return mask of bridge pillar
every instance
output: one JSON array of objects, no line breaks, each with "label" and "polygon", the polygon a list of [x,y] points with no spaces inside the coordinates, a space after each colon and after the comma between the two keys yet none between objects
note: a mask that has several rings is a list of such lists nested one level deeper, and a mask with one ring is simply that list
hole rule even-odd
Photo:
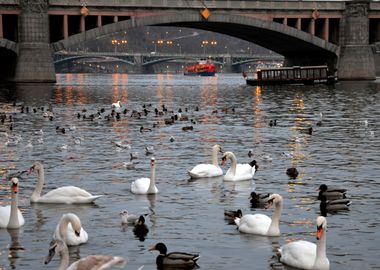
[{"label": "bridge pillar", "polygon": [[18,82],[56,82],[54,64],[49,41],[49,20],[47,12],[48,10],[48,0],[28,1],[30,0],[20,0],[21,12],[18,23],[18,55],[14,78],[13,81]]},{"label": "bridge pillar", "polygon": [[223,57],[224,66],[223,69],[224,73],[232,73],[233,71],[232,63],[233,65],[232,57],[231,55],[227,55]]},{"label": "bridge pillar", "polygon": [[368,18],[369,0],[354,0],[346,2],[346,7],[340,28],[340,53],[338,63],[338,79],[343,80],[369,80],[376,79],[374,55],[372,48],[369,44],[369,22]]}]

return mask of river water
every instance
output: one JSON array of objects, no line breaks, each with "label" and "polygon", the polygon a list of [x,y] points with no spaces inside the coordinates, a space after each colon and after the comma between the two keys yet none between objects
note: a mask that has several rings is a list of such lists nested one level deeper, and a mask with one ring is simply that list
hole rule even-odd
[{"label": "river water", "polygon": [[[29,199],[36,182],[36,174],[24,175],[19,192],[19,206],[27,223],[17,231],[0,230],[0,269],[57,269],[58,257],[47,265],[43,264],[53,232],[62,214],[70,212],[77,214],[89,236],[88,244],[70,248],[70,261],[92,254],[109,254],[125,256],[129,261],[125,269],[136,269],[142,265],[147,269],[156,269],[155,260],[158,252],[149,252],[148,247],[158,242],[165,242],[169,251],[199,252],[201,256],[198,262],[200,269],[287,269],[276,258],[276,249],[287,242],[300,239],[315,242],[315,220],[319,212],[319,203],[316,199],[318,186],[323,183],[347,188],[352,204],[349,211],[328,215],[327,253],[332,269],[380,269],[380,178],[380,145],[379,140],[380,82],[340,82],[335,85],[256,87],[246,86],[240,74],[225,74],[212,78],[185,77],[181,75],[103,75],[59,74],[57,85],[24,84],[14,87],[2,86],[0,96],[0,112],[13,116],[13,131],[9,130],[9,119],[0,125],[0,170],[11,168],[11,172],[28,169],[36,159],[44,164],[46,181],[44,192],[60,186],[73,185],[81,187],[94,194],[104,194],[94,205],[30,205]],[[259,192],[275,192],[283,196],[284,204],[280,225],[281,237],[264,237],[242,234],[224,220],[224,209],[240,209],[245,213],[262,213],[272,216],[273,209],[251,209],[248,198],[252,190]],[[225,182],[220,178],[189,181],[187,171],[197,164],[210,161],[211,147],[218,142],[225,151],[233,151],[240,163],[249,162],[248,151],[252,149],[259,166],[253,181]],[[130,192],[131,182],[140,177],[149,177],[149,157],[144,152],[145,146],[153,146],[157,165],[156,182],[159,192],[156,196],[135,195]],[[125,209],[136,214],[145,214],[149,232],[144,240],[135,237],[132,226],[122,226],[119,212]],[[118,100],[130,111],[119,119],[100,119],[88,120],[88,116],[104,108],[103,116],[110,113],[112,103]],[[10,196],[8,182],[0,179],[0,201],[2,205],[9,204]],[[180,110],[189,117],[189,121],[177,121],[172,125],[165,125],[164,120]],[[294,180],[286,176],[286,168],[296,166],[300,175]],[[144,104],[151,112],[140,117],[131,117],[131,110],[142,111]],[[54,116],[53,122],[43,116],[42,107],[46,110],[51,105]],[[127,169],[124,163],[130,161],[130,153],[137,156],[134,169]],[[161,109],[162,104],[168,109],[167,115],[155,117],[154,108]],[[132,149],[121,149],[112,142],[130,143]],[[30,107],[29,113],[20,113],[21,105]],[[152,128],[150,132],[139,132],[141,126]],[[56,132],[56,126],[65,128],[66,133]],[[269,126],[270,120],[277,120],[277,126]],[[183,131],[182,127],[191,125],[193,130]],[[77,118],[77,113],[86,114],[87,118]],[[316,125],[322,113],[322,126]],[[313,127],[312,136],[304,131]],[[223,167],[224,172],[229,168],[229,163]]]}]

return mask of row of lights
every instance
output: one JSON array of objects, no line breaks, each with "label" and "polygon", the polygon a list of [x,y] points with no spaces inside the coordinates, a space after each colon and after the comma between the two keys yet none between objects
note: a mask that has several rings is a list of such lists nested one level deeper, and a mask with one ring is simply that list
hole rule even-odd
[{"label": "row of lights", "polygon": [[111,43],[115,45],[117,44],[118,45],[123,44],[127,44],[128,42],[128,40],[121,40],[113,39],[112,38]]}]

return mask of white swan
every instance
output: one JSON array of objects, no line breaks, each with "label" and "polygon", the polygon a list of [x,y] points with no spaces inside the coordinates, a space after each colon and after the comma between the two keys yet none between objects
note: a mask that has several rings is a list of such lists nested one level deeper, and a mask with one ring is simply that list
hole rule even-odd
[{"label": "white swan", "polygon": [[318,216],[316,220],[317,228],[317,244],[302,240],[289,243],[282,246],[280,248],[278,251],[280,256],[280,261],[285,264],[298,268],[303,269],[311,269],[326,270],[330,269],[329,261],[326,255],[326,234],[327,222],[325,217]]},{"label": "white swan", "polygon": [[73,263],[69,266],[69,253],[67,245],[63,241],[57,240],[53,240],[50,244],[49,249],[49,253],[45,260],[45,264],[48,264],[52,259],[57,252],[60,257],[60,261],[59,270],[86,270],[90,269],[97,270],[103,270],[108,269],[113,266],[123,267],[128,262],[125,258],[118,256],[96,255],[90,255],[77,261]]},{"label": "white swan", "polygon": [[256,161],[252,161],[251,163],[241,164],[237,164],[237,160],[235,155],[231,152],[225,152],[223,155],[221,164],[224,165],[227,159],[231,159],[231,166],[225,174],[223,179],[226,181],[238,181],[249,180],[253,179],[256,169]]},{"label": "white swan", "polygon": [[34,169],[37,172],[38,182],[35,189],[32,194],[30,200],[31,203],[52,203],[75,204],[81,204],[92,203],[96,199],[104,195],[93,195],[83,189],[73,186],[66,186],[55,189],[50,191],[44,195],[40,196],[42,191],[44,183],[44,170],[43,165],[39,162],[34,162],[33,166],[29,170],[31,173]]},{"label": "white swan", "polygon": [[19,228],[25,224],[25,221],[21,212],[18,208],[18,188],[19,182],[18,178],[14,177],[11,180],[11,205],[0,207],[0,228],[4,228],[13,229]]},{"label": "white swan", "polygon": [[119,101],[115,102],[117,103],[112,103],[112,108],[120,108],[121,106],[121,102]]},{"label": "white swan", "polygon": [[235,218],[235,224],[237,225],[240,232],[259,235],[270,236],[279,236],[280,234],[279,223],[282,210],[283,206],[283,198],[278,194],[271,194],[268,200],[268,209],[275,202],[275,208],[274,213],[272,219],[264,214],[247,214],[240,218]]},{"label": "white swan", "polygon": [[223,170],[219,167],[218,162],[218,152],[221,152],[221,146],[217,144],[212,147],[212,163],[210,164],[199,164],[195,166],[192,170],[188,171],[189,176],[194,179],[200,178],[204,178],[217,177],[223,175]]},{"label": "white swan", "polygon": [[82,228],[80,220],[78,216],[72,213],[67,213],[62,216],[56,228],[53,238],[55,240],[61,240],[65,242],[69,246],[74,246],[82,244],[88,242],[88,235],[86,231]]},{"label": "white swan", "polygon": [[154,194],[158,193],[158,190],[155,184],[155,166],[156,168],[155,162],[155,158],[153,157],[151,158],[150,167],[150,178],[140,178],[131,183],[131,189],[132,193],[137,194]]}]

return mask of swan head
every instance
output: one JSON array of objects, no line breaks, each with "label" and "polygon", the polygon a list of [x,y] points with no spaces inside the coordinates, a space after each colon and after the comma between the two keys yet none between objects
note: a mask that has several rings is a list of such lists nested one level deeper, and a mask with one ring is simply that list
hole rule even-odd
[{"label": "swan head", "polygon": [[221,146],[219,144],[215,144],[213,147],[213,148],[215,151],[220,153],[223,154],[223,152]]},{"label": "swan head", "polygon": [[28,173],[29,174],[31,173],[35,170],[40,170],[44,167],[43,166],[40,162],[36,161],[37,162],[34,162],[32,166],[29,168]]},{"label": "swan head", "polygon": [[228,159],[232,159],[234,156],[235,155],[231,152],[225,152],[222,157],[221,164],[222,165],[224,165],[227,160]]},{"label": "swan head", "polygon": [[46,258],[44,263],[47,264],[52,260],[56,253],[60,254],[59,253],[64,251],[66,247],[67,250],[67,247],[65,243],[63,241],[59,240],[53,240],[50,242],[49,249],[49,253],[47,257]]},{"label": "swan head", "polygon": [[283,199],[281,195],[277,194],[274,194],[270,195],[268,200],[265,206],[266,209],[270,208],[273,204],[273,203],[277,205],[277,204],[282,203]]},{"label": "swan head", "polygon": [[322,216],[318,216],[316,220],[317,228],[316,237],[318,241],[322,236],[322,235],[325,231],[327,227],[327,222],[326,218]]},{"label": "swan head", "polygon": [[11,189],[12,193],[17,194],[18,192],[19,179],[15,177],[14,176],[11,180]]},{"label": "swan head", "polygon": [[150,164],[152,168],[155,164],[155,159],[156,158],[152,157],[150,163]]},{"label": "swan head", "polygon": [[155,251],[153,250],[159,251],[160,255],[166,255],[167,253],[167,248],[165,244],[160,242],[153,246],[149,247],[149,251]]}]

